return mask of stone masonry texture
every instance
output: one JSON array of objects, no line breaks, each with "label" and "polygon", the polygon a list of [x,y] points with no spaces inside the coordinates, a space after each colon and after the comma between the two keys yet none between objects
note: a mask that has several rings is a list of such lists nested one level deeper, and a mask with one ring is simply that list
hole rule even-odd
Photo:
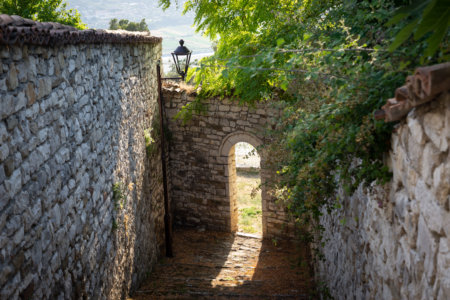
[{"label": "stone masonry texture", "polygon": [[384,186],[374,185],[371,193],[361,186],[353,196],[345,197],[342,192],[339,198],[342,208],[331,215],[324,214],[320,223],[325,227],[324,238],[325,244],[323,248],[324,260],[315,264],[318,280],[326,283],[332,295],[337,299],[449,299],[450,295],[450,154],[449,150],[450,136],[450,93],[446,92],[427,104],[414,108],[402,122],[398,124],[392,136],[392,145],[387,161],[393,173],[393,180]]},{"label": "stone masonry texture", "polygon": [[280,109],[267,102],[258,103],[255,107],[242,106],[237,102],[229,99],[211,98],[203,100],[203,111],[199,113],[194,113],[192,118],[186,122],[174,118],[181,108],[193,102],[195,98],[195,92],[189,92],[177,86],[168,85],[162,88],[169,133],[170,155],[169,163],[170,169],[171,195],[172,207],[175,224],[213,230],[232,232],[237,230],[237,220],[236,179],[234,145],[239,142],[246,142],[256,147],[261,159],[261,181],[263,236],[268,238],[275,237],[289,237],[293,235],[293,223],[286,212],[286,208],[272,197],[269,188],[272,175],[265,167],[266,158],[264,146],[271,142],[265,133],[268,128],[275,124],[280,114]]},{"label": "stone masonry texture", "polygon": [[158,257],[164,239],[161,169],[159,156],[155,154],[148,158],[143,130],[150,130],[157,111],[157,88],[156,65],[161,55],[161,41],[154,43],[126,44],[84,44],[41,47],[30,45],[0,47],[0,299],[124,299],[151,270]]},{"label": "stone masonry texture", "polygon": [[[126,299],[151,272],[164,246],[164,211],[156,65],[161,56],[161,38],[91,31],[78,34],[52,35],[33,44],[24,42],[37,36],[31,31],[22,29],[23,39],[16,39],[12,31],[0,40],[0,299]],[[361,187],[350,197],[338,190],[341,209],[321,217],[324,233],[323,259],[315,263],[317,280],[327,285],[335,299],[448,299],[450,294],[450,94],[447,90],[428,103],[414,107],[396,127],[386,161],[394,174],[391,182],[383,186],[373,184],[371,191]],[[196,94],[175,86],[166,85],[163,89],[165,108],[168,176],[172,216],[175,224],[203,229],[232,232],[237,230],[236,176],[234,144],[245,141],[256,147],[261,158],[263,237],[268,238],[293,237],[294,228],[285,207],[274,198],[270,188],[274,176],[265,167],[268,160],[264,146],[271,143],[264,132],[276,123],[281,111],[270,103],[262,102],[252,106],[242,106],[230,99],[211,98],[203,100],[203,110],[186,122],[174,118],[181,108],[193,102]],[[34,24],[2,15],[0,25],[20,23],[25,26]]]}]

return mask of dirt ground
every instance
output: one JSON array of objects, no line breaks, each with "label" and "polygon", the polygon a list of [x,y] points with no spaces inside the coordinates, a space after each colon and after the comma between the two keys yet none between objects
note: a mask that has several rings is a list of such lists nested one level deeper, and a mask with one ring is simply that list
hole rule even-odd
[{"label": "dirt ground", "polygon": [[130,300],[165,299],[315,299],[313,280],[309,266],[306,262],[309,261],[307,247],[301,244],[265,240],[239,235],[215,232],[199,232],[192,229],[179,229],[174,232],[174,258],[165,258],[160,261],[145,282]]}]

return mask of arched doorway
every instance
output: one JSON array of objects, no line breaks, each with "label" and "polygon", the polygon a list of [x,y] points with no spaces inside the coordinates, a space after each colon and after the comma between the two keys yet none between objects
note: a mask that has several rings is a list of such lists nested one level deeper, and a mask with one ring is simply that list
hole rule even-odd
[{"label": "arched doorway", "polygon": [[[223,162],[226,162],[225,171],[225,176],[227,177],[226,184],[226,196],[229,200],[230,206],[230,229],[233,233],[239,230],[238,222],[239,210],[237,199],[237,192],[236,179],[237,175],[236,170],[236,144],[242,142],[247,143],[257,149],[262,145],[262,141],[254,135],[243,132],[235,132],[228,135],[223,139],[219,150],[219,154]],[[264,237],[267,232],[267,224],[266,220],[267,214],[267,195],[265,187],[264,157],[264,151],[259,151],[260,161],[261,194],[262,225],[262,236]]]},{"label": "arched doorway", "polygon": [[236,183],[237,195],[238,217],[238,232],[248,234],[252,234],[258,236],[262,236],[262,206],[260,186],[261,181],[260,172],[260,157],[256,149],[251,145],[245,142],[240,142],[234,145],[235,151]]}]

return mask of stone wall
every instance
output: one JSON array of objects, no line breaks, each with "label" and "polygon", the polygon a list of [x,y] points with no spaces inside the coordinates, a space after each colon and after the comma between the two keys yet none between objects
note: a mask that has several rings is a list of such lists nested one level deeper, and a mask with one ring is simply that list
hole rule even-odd
[{"label": "stone wall", "polygon": [[447,91],[433,101],[417,107],[410,112],[405,120],[398,124],[392,136],[392,146],[387,161],[393,172],[393,180],[385,186],[374,186],[374,191],[370,193],[361,186],[352,197],[345,197],[342,192],[339,199],[342,208],[331,215],[324,215],[320,223],[325,227],[324,238],[325,244],[323,248],[324,260],[317,263],[316,270],[319,280],[326,283],[332,295],[337,299],[448,299],[450,295],[450,158],[449,150],[450,136],[450,95]]},{"label": "stone wall", "polygon": [[269,180],[272,176],[265,168],[266,157],[264,151],[264,145],[269,143],[265,134],[266,127],[274,124],[279,115],[280,110],[267,103],[260,103],[254,107],[242,106],[227,99],[212,98],[203,101],[204,106],[201,114],[194,113],[193,118],[184,124],[181,120],[175,120],[174,117],[182,107],[194,101],[196,92],[190,92],[175,86],[168,86],[163,88],[163,92],[170,135],[170,171],[171,195],[175,224],[222,231],[236,231],[238,214],[236,196],[236,178],[234,145],[239,142],[246,142],[257,148],[261,158],[262,203],[263,237],[279,237],[292,235],[293,227],[283,206],[278,204],[268,191]]},{"label": "stone wall", "polygon": [[[149,161],[146,152],[144,130],[150,128],[156,111],[157,97],[156,63],[161,55],[161,41],[128,44],[129,39],[108,33],[108,37],[118,43],[101,43],[99,34],[99,44],[77,43],[43,47],[30,45],[12,46],[0,45],[0,295],[0,299],[76,299],[80,298],[99,299],[123,299],[151,269],[160,251],[163,240],[163,213],[160,159],[156,153]],[[98,37],[92,31],[82,35],[89,42]]]}]

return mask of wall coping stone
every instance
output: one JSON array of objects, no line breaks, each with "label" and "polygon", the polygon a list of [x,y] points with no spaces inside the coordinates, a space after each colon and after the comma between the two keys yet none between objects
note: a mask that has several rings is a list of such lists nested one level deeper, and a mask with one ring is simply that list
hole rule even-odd
[{"label": "wall coping stone", "polygon": [[387,100],[387,103],[379,110],[375,111],[375,119],[383,119],[387,122],[397,121],[402,119],[415,107],[437,99],[439,94],[450,90],[450,62],[447,62],[431,66],[421,67],[416,70],[415,74],[407,77],[405,85],[399,88],[395,92],[395,97]]},{"label": "wall coping stone", "polygon": [[164,93],[167,93],[171,95],[181,94],[186,93],[187,96],[192,97],[196,97],[200,91],[200,89],[195,89],[193,86],[182,83],[183,84],[176,83],[169,81],[165,81],[167,82],[163,82],[162,89]]},{"label": "wall coping stone", "polygon": [[15,15],[11,16],[4,14],[0,14],[0,45],[21,45],[26,44],[44,46],[56,46],[70,44],[104,44],[108,43],[119,44],[157,44],[163,42],[161,37],[151,36],[149,32],[133,32],[122,30],[107,30],[97,29],[79,30],[74,27],[53,22],[39,22],[24,18]]}]

